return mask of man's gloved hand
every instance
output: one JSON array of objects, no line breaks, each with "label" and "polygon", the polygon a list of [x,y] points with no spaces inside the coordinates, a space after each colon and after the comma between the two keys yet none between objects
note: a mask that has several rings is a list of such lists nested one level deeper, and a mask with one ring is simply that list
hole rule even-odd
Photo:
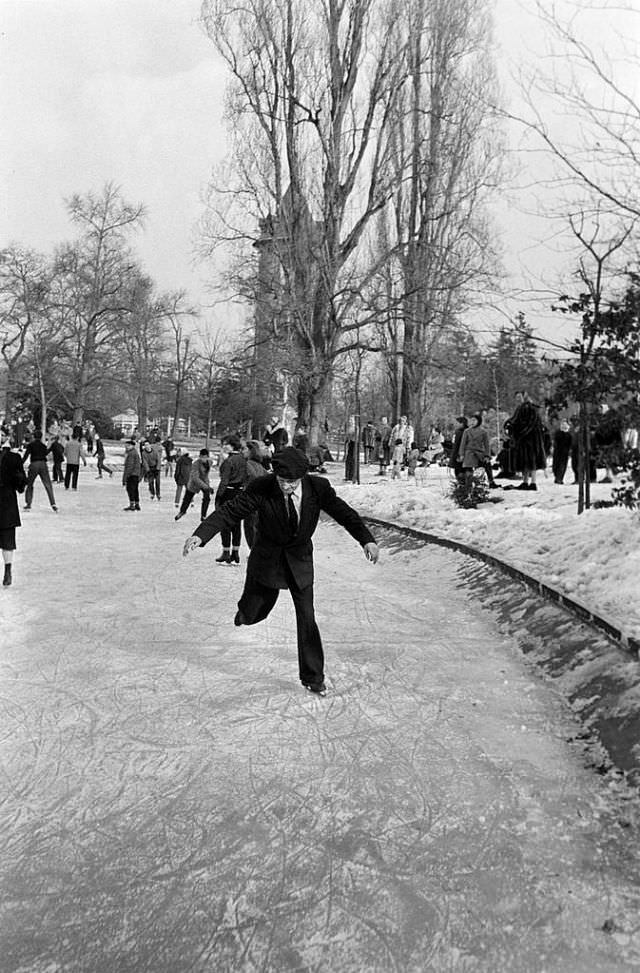
[{"label": "man's gloved hand", "polygon": [[379,549],[376,543],[371,542],[366,544],[363,548],[366,558],[374,563],[378,562],[379,554]]},{"label": "man's gloved hand", "polygon": [[183,555],[184,557],[188,556],[191,552],[201,546],[202,546],[202,542],[200,538],[192,535],[186,539],[183,548]]}]

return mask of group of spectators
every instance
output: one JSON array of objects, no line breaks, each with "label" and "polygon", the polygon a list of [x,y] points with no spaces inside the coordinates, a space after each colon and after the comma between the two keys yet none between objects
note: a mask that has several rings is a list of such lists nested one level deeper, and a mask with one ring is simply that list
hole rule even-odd
[{"label": "group of spectators", "polygon": [[[578,416],[560,419],[552,433],[546,423],[541,409],[530,397],[527,391],[516,392],[514,412],[504,423],[501,446],[495,458],[498,472],[493,473],[493,454],[487,429],[484,423],[485,413],[480,412],[470,417],[457,417],[450,464],[457,478],[469,491],[473,483],[474,471],[484,469],[491,488],[499,487],[494,480],[502,478],[520,480],[519,485],[504,487],[526,491],[538,491],[538,473],[546,470],[550,463],[555,484],[562,485],[570,464],[574,483],[579,483],[581,455],[580,441],[582,433]],[[603,404],[588,433],[589,453],[587,475],[591,482],[596,481],[598,464],[606,469],[600,483],[612,483],[615,473],[612,456],[617,449],[632,448],[631,443],[637,440],[637,430],[621,430],[615,415]]]},{"label": "group of spectators", "polygon": [[[407,415],[403,414],[393,426],[386,416],[382,416],[378,424],[369,419],[361,430],[360,441],[362,448],[363,461],[365,465],[379,465],[377,476],[387,476],[389,471],[392,479],[399,478],[405,471],[408,476],[414,476],[416,468],[427,466],[434,462],[444,462],[451,447],[451,441],[447,439],[438,426],[432,425],[426,440],[419,445],[416,440],[414,427]],[[353,480],[355,476],[356,441],[355,424],[353,420],[348,424],[345,440],[345,481]]]}]

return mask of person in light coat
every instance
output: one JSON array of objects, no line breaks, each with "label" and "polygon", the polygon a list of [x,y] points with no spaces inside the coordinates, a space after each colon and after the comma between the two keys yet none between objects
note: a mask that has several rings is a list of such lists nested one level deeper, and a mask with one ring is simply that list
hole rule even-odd
[{"label": "person in light coat", "polygon": [[475,468],[484,468],[485,464],[490,457],[490,445],[488,433],[482,425],[482,415],[478,413],[471,416],[470,425],[463,432],[458,453],[464,473],[464,481],[467,492],[471,491],[473,484],[473,476]]},{"label": "person in light coat", "polygon": [[407,415],[402,415],[399,421],[392,429],[390,437],[390,442],[393,449],[399,438],[401,440],[404,452],[404,460],[405,462],[411,447],[411,445],[415,438],[413,425],[408,420]]},{"label": "person in light coat", "polygon": [[87,466],[86,455],[79,435],[75,432],[71,440],[68,440],[64,449],[66,464],[64,482],[65,491],[71,487],[75,491],[78,487],[78,480],[80,460]]}]

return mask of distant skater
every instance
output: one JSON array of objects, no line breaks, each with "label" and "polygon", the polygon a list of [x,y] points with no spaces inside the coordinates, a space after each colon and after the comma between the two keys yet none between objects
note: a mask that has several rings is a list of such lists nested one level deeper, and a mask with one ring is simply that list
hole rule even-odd
[{"label": "distant skater", "polygon": [[174,477],[176,485],[176,490],[174,502],[175,506],[179,507],[181,501],[183,490],[187,488],[191,471],[192,459],[187,449],[183,453],[179,447],[176,454]]},{"label": "distant skater", "polygon": [[71,487],[75,491],[77,490],[80,461],[87,467],[86,455],[80,439],[80,433],[75,432],[70,441],[68,439],[64,449],[66,462],[64,485],[66,491]]},{"label": "distant skater", "polygon": [[105,451],[102,439],[96,431],[94,442],[94,447],[97,459],[98,478],[103,478],[103,472],[108,473],[110,477],[113,476],[113,471],[105,462]]},{"label": "distant skater", "polygon": [[40,478],[48,497],[51,508],[55,512],[57,508],[47,462],[48,447],[42,442],[41,432],[35,431],[32,439],[25,448],[23,455],[23,463],[29,460],[25,500],[25,510],[30,510],[32,504],[35,479]]},{"label": "distant skater", "polygon": [[180,508],[174,519],[178,520],[185,515],[198,491],[202,493],[201,508],[201,521],[206,517],[213,489],[210,484],[209,477],[211,466],[211,461],[208,449],[202,448],[196,461],[192,464],[188,482]]},{"label": "distant skater", "polygon": [[142,453],[142,465],[143,475],[148,484],[150,499],[156,499],[160,502],[160,484],[161,462],[161,453],[154,449],[151,443],[146,443],[143,448]]},{"label": "distant skater", "polygon": [[[215,498],[215,507],[218,508],[236,496],[244,487],[249,480],[249,475],[246,456],[242,451],[241,443],[238,437],[233,436],[229,438],[228,443],[232,450],[231,454],[224,460],[220,467],[220,479]],[[215,562],[223,564],[240,564],[239,551],[241,539],[241,525],[239,521],[231,528],[222,527],[221,534],[222,552]]]},{"label": "distant skater", "polygon": [[62,467],[64,460],[64,448],[60,440],[59,435],[55,435],[48,448],[47,452],[51,454],[53,467],[52,470],[52,477],[53,483],[58,483],[62,484],[64,479]]},{"label": "distant skater", "polygon": [[4,437],[0,453],[0,543],[4,566],[3,587],[11,586],[13,580],[12,573],[13,558],[16,547],[16,540],[15,529],[21,525],[17,498],[17,494],[25,491],[26,481],[26,476],[21,456],[17,453],[12,452],[10,440]]},{"label": "distant skater", "polygon": [[140,511],[139,483],[141,474],[142,467],[140,457],[134,441],[130,440],[125,443],[125,458],[123,470],[122,483],[126,489],[129,500],[129,505],[123,509],[126,511]]},{"label": "distant skater", "polygon": [[294,605],[296,617],[299,679],[307,690],[320,695],[325,695],[323,646],[315,617],[313,580],[314,574],[312,537],[316,529],[321,512],[325,512],[344,528],[363,547],[366,558],[375,563],[379,558],[375,539],[357,512],[338,496],[326,478],[308,474],[309,462],[305,455],[293,447],[286,447],[272,457],[273,473],[252,479],[245,489],[208,516],[184,543],[183,556],[204,545],[224,529],[229,530],[249,516],[256,514],[257,527],[253,546],[248,559],[244,588],[234,620],[236,626],[255,624],[266,619],[276,603],[281,589],[289,589]]}]

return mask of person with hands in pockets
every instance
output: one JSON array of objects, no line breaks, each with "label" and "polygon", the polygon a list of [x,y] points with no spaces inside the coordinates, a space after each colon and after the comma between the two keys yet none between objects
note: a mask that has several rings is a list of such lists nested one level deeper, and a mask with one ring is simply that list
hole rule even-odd
[{"label": "person with hands in pockets", "polygon": [[280,590],[288,589],[293,601],[296,617],[299,679],[308,691],[325,696],[323,647],[314,612],[314,571],[312,538],[322,511],[332,517],[361,545],[368,560],[376,563],[380,554],[374,537],[357,512],[338,496],[328,481],[322,477],[308,474],[309,462],[305,454],[293,447],[285,447],[272,458],[273,473],[253,479],[245,489],[210,514],[184,543],[183,555],[187,556],[197,548],[203,546],[224,529],[228,530],[248,516],[255,514],[257,526],[254,542],[249,555],[244,586],[234,621],[235,626],[255,624],[267,618],[277,601]]}]

